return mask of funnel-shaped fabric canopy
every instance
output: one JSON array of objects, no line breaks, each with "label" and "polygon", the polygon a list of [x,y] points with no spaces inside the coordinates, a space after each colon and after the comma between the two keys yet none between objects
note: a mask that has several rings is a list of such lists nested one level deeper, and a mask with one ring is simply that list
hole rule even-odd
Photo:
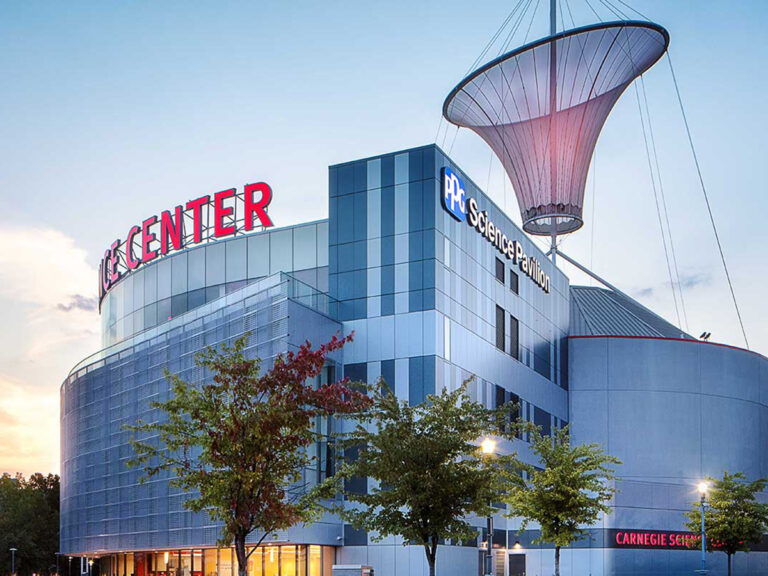
[{"label": "funnel-shaped fabric canopy", "polygon": [[456,125],[472,129],[488,143],[502,162],[516,192],[525,230],[531,234],[545,235],[571,232],[581,227],[584,189],[594,147],[605,120],[622,92],[664,54],[669,42],[668,32],[660,26],[646,22],[623,21],[590,26],[564,32],[527,45],[501,56],[473,72],[450,93],[443,107],[444,118]]}]

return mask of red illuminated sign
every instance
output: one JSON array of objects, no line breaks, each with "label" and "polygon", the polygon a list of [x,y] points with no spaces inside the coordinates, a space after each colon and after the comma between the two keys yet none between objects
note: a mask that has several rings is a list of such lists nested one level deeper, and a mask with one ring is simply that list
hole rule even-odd
[{"label": "red illuminated sign", "polygon": [[160,217],[154,215],[131,227],[123,240],[116,239],[105,252],[99,268],[99,303],[106,294],[124,275],[157,258],[202,242],[274,226],[266,210],[272,199],[272,191],[268,183],[245,184],[242,193],[233,188],[214,193],[213,197],[205,195],[161,213]]},{"label": "red illuminated sign", "polygon": [[701,535],[688,532],[670,531],[650,531],[642,530],[638,531],[630,530],[610,530],[611,546],[619,548],[646,548],[669,549],[688,549],[700,545],[701,539]]}]

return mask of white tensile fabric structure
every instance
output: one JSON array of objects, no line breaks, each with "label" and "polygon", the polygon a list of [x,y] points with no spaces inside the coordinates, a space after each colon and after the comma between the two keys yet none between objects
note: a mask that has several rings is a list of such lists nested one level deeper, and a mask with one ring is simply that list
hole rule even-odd
[{"label": "white tensile fabric structure", "polygon": [[444,118],[455,124],[473,130],[489,144],[504,166],[516,193],[525,231],[537,235],[548,235],[572,232],[583,225],[582,212],[585,183],[595,144],[606,119],[622,92],[661,57],[667,49],[670,37],[665,29],[649,22],[623,21],[592,25],[563,32],[524,46],[501,56],[471,73],[448,96],[443,107]]}]

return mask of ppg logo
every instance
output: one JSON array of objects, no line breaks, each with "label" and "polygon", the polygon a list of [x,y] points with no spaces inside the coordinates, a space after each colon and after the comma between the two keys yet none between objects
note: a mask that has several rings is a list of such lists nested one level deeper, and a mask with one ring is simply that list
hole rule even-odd
[{"label": "ppg logo", "polygon": [[461,222],[465,221],[466,217],[465,191],[462,180],[449,168],[445,166],[442,170],[442,184],[443,190],[442,199],[442,203],[445,209],[457,220]]}]

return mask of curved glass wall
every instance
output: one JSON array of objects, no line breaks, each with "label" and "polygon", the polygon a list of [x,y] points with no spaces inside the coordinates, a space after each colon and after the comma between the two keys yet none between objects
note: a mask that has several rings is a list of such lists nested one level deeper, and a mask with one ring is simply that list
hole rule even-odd
[{"label": "curved glass wall", "polygon": [[299,280],[324,292],[328,290],[328,221],[320,221],[311,223],[271,230],[206,244],[168,256],[125,276],[103,299],[101,310],[102,332],[102,345],[106,347],[239,289],[251,281],[279,272],[290,272]]},{"label": "curved glass wall", "polygon": [[[194,361],[195,354],[209,346],[229,342],[247,332],[251,335],[245,355],[263,359],[266,370],[275,355],[296,349],[306,341],[326,342],[343,327],[328,315],[335,305],[327,296],[281,272],[252,283],[233,294],[225,296],[90,356],[73,369],[61,388],[61,552],[68,554],[215,546],[220,533],[221,523],[213,522],[206,513],[194,513],[184,507],[186,492],[169,484],[170,473],[164,472],[141,484],[139,469],[126,467],[134,453],[126,426],[166,417],[152,403],[169,399],[170,385],[164,375],[165,368],[189,382],[204,382],[206,374]],[[333,545],[342,525],[332,518],[321,520],[306,531],[300,527],[281,533],[281,540],[308,544]],[[308,487],[325,478],[332,468],[325,441],[311,447],[317,457],[317,466],[305,470],[302,482]],[[341,353],[334,353],[317,383],[334,380]],[[328,419],[317,422],[325,435],[333,424]],[[137,570],[134,576],[149,576],[146,571]]]}]

